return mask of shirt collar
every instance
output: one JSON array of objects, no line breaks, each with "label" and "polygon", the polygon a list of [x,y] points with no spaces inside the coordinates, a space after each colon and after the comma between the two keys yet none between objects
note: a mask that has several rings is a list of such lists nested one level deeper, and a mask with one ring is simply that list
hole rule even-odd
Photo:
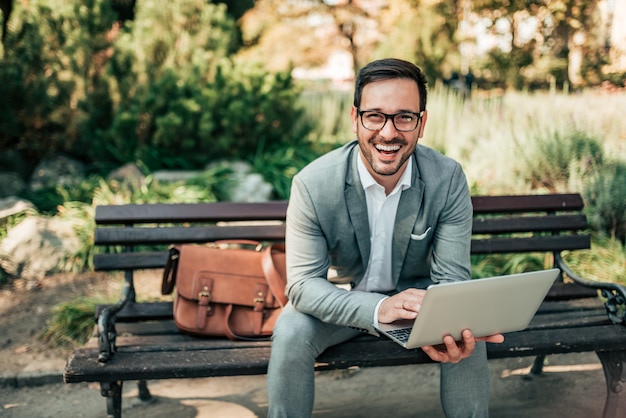
[{"label": "shirt collar", "polygon": [[[374,185],[382,187],[376,181],[367,169],[364,164],[361,156],[361,151],[359,150],[357,165],[359,177],[364,189],[366,190]],[[402,191],[411,188],[413,159],[412,153],[407,161],[408,163],[406,168],[402,176],[392,192],[392,194],[396,192],[400,187]]]}]

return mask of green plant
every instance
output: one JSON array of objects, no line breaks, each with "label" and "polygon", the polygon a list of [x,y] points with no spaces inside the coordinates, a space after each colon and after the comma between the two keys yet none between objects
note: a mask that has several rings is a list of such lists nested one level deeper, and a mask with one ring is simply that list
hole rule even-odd
[{"label": "green plant", "polygon": [[84,344],[89,338],[93,332],[95,323],[94,318],[96,306],[100,303],[94,299],[84,297],[80,297],[71,301],[62,303],[53,307],[50,318],[42,335],[42,339],[51,347],[68,346],[72,347]]},{"label": "green plant", "polygon": [[513,274],[544,269],[551,267],[551,255],[540,253],[516,253],[514,254],[476,255],[471,256],[472,268],[472,278],[482,278],[500,275]]},{"label": "green plant", "polygon": [[524,163],[519,170],[519,175],[534,189],[540,189],[544,188],[552,192],[569,190],[569,179],[574,178],[583,178],[590,174],[601,164],[604,157],[601,142],[594,137],[582,131],[574,131],[565,133],[555,132],[549,133],[536,137],[530,148],[528,143],[518,144],[519,149]]},{"label": "green plant", "polygon": [[5,49],[0,64],[0,94],[5,99],[0,102],[0,150],[15,149],[31,164],[35,164],[45,155],[56,152],[72,152],[77,139],[77,124],[85,114],[86,94],[97,86],[98,72],[98,60],[104,56],[109,43],[105,35],[116,19],[108,0],[79,0],[72,2],[49,0],[39,0],[28,2],[12,2],[14,7],[4,42]]},{"label": "green plant", "polygon": [[601,231],[614,239],[619,240],[622,244],[626,243],[626,161],[610,161],[596,167],[595,171],[585,178],[583,192],[587,204],[590,223],[596,231]]},{"label": "green plant", "polygon": [[626,285],[626,245],[601,233],[594,233],[592,236],[592,245],[590,250],[567,252],[564,253],[565,260],[579,276],[592,280],[607,282],[614,282]]}]

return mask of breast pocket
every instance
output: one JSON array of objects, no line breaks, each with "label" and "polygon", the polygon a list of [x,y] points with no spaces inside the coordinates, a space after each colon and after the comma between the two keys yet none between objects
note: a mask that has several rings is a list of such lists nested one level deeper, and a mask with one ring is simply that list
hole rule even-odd
[{"label": "breast pocket", "polygon": [[410,234],[411,240],[417,241],[421,241],[425,240],[428,236],[432,229],[431,227],[428,227],[424,232],[416,234],[414,233]]}]

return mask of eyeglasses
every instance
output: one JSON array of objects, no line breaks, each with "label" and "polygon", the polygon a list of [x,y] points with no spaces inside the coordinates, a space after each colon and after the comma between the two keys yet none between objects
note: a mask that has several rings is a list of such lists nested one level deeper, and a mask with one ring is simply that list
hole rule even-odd
[{"label": "eyeglasses", "polygon": [[409,132],[415,130],[423,115],[424,110],[418,113],[408,112],[400,112],[393,114],[388,114],[375,111],[363,110],[357,109],[357,113],[360,117],[362,126],[366,129],[373,131],[382,130],[389,118],[392,122],[396,130],[402,132]]}]

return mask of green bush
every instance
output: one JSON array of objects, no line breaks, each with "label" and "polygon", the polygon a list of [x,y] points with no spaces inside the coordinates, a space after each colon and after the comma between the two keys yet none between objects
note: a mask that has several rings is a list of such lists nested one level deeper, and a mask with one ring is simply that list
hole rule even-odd
[{"label": "green bush", "polygon": [[46,326],[46,328],[42,335],[43,340],[51,347],[72,347],[84,344],[89,338],[93,332],[95,323],[94,319],[97,302],[93,299],[82,297],[65,303],[58,304],[53,308],[51,317]]},{"label": "green bush", "polygon": [[0,95],[10,99],[0,102],[0,150],[16,149],[33,166],[45,155],[63,152],[88,163],[92,171],[103,173],[113,166],[128,162],[141,163],[150,170],[161,168],[199,168],[214,160],[234,157],[250,161],[261,152],[266,153],[285,146],[305,146],[310,126],[299,122],[301,112],[296,103],[299,92],[288,73],[270,74],[261,67],[236,63],[227,59],[237,51],[240,41],[235,21],[226,14],[226,5],[208,3],[204,0],[184,0],[173,2],[150,0],[137,2],[134,20],[120,24],[108,0],[79,0],[73,3],[54,0],[40,0],[29,2],[17,2],[10,23],[0,69]]},{"label": "green bush", "polygon": [[583,193],[588,208],[589,220],[594,229],[602,232],[622,243],[626,243],[626,162],[620,161],[611,161],[598,166],[595,171],[586,178]]},{"label": "green bush", "polygon": [[268,153],[287,146],[307,146],[308,126],[297,123],[302,112],[296,106],[298,92],[291,77],[287,73],[268,74],[259,68],[235,66],[225,60],[218,68],[214,78],[210,83],[198,78],[185,79],[172,70],[167,71],[161,79],[148,86],[145,94],[138,93],[116,112],[110,129],[103,131],[94,145],[90,149],[93,158],[113,159],[119,162],[140,161],[151,170],[162,168],[200,168],[210,161],[226,159],[239,159],[250,160],[260,152]]},{"label": "green bush", "polygon": [[551,192],[566,191],[570,189],[569,184],[570,180],[577,180],[585,177],[602,164],[603,158],[602,143],[594,137],[582,131],[574,131],[565,133],[555,132],[546,134],[535,138],[534,142],[517,144],[523,159],[523,163],[518,174],[534,189],[546,189]]}]

